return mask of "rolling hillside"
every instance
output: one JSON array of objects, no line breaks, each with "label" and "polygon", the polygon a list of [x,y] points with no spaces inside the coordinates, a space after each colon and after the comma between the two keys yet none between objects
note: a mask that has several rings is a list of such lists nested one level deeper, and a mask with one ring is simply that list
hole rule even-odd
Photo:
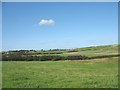
[{"label": "rolling hillside", "polygon": [[104,46],[99,46],[87,47],[83,48],[67,49],[62,49],[46,50],[41,50],[37,51],[33,50],[23,50],[13,51],[3,52],[2,57],[3,60],[6,61],[31,61],[35,60],[33,61],[43,61],[58,60],[81,60],[90,59],[101,58],[110,57],[114,57],[118,56],[118,45],[108,45]]}]

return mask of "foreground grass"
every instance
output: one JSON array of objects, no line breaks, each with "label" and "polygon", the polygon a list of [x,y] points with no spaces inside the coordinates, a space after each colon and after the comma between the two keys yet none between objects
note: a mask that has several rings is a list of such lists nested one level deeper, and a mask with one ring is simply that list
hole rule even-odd
[{"label": "foreground grass", "polygon": [[70,61],[72,60],[64,61],[42,61],[44,62],[36,61],[29,61],[31,62],[23,61],[4,61],[3,64],[3,88],[100,88],[117,88],[118,86],[118,58],[107,58],[105,59],[86,60],[82,61],[83,60],[76,60]]}]

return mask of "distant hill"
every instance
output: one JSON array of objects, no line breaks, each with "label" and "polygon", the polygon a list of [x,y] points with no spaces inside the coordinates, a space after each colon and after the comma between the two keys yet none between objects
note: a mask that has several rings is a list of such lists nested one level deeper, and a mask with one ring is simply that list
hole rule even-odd
[{"label": "distant hill", "polygon": [[115,44],[113,45],[108,45],[96,46],[87,47],[81,48],[76,48],[76,50],[82,51],[95,50],[118,50],[118,46],[120,46],[120,45]]},{"label": "distant hill", "polygon": [[120,45],[115,44],[113,45],[107,45],[99,46],[95,46],[80,48],[76,48],[72,50],[76,52],[66,53],[67,54],[77,54],[89,56],[93,56],[106,55],[111,55],[118,54],[118,47],[120,47]]},{"label": "distant hill", "polygon": [[36,51],[34,50],[30,51],[32,50],[21,50],[13,51],[3,52],[2,54],[2,58],[3,60],[20,61],[34,61],[32,60],[41,61],[56,60],[83,60],[87,59],[102,58],[114,57],[118,57],[118,48],[120,45],[106,45],[104,46],[96,46],[81,48],[70,49],[66,49],[62,50],[63,49],[49,50],[44,50],[40,51],[42,50]]}]

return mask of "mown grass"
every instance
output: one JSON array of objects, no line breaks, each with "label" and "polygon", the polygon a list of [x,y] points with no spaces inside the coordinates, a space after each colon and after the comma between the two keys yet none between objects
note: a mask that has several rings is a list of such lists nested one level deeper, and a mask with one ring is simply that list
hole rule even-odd
[{"label": "mown grass", "polygon": [[118,58],[114,57],[115,58],[96,59],[92,60],[80,60],[54,61],[45,61],[41,62],[37,61],[29,61],[31,62],[25,61],[3,61],[3,88],[117,88],[118,86]]}]

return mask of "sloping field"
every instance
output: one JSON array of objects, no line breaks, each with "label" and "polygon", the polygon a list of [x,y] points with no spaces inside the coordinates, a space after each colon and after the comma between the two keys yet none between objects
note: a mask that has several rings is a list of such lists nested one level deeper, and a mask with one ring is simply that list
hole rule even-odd
[{"label": "sloping field", "polygon": [[94,46],[82,48],[79,48],[73,49],[77,52],[67,52],[63,54],[71,54],[72,55],[76,54],[79,55],[77,54],[81,55],[90,56],[90,57],[95,56],[108,55],[113,55],[118,54],[118,46],[116,43],[115,45],[111,45],[101,46]]},{"label": "sloping field", "polygon": [[[35,55],[41,56],[46,55],[55,55],[53,56],[58,55],[63,56],[78,55],[84,55],[90,57],[97,56],[110,55],[114,55],[118,54],[118,46],[116,43],[115,45],[111,45],[99,46],[95,46],[80,48],[76,48],[69,51],[70,50],[66,51],[68,50],[63,51],[51,51],[41,52],[37,52]],[[55,53],[56,52],[59,54],[49,54],[50,53]],[[44,53],[49,53],[47,54]]]}]

